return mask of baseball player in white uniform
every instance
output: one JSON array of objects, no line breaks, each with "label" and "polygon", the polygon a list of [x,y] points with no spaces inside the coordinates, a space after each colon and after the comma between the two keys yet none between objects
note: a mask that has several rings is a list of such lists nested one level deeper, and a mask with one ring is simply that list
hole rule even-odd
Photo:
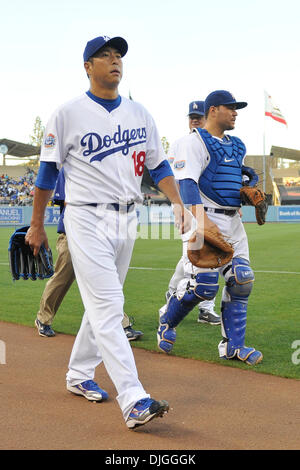
[{"label": "baseball player in white uniform", "polygon": [[[195,219],[191,231],[182,235],[183,242],[184,276],[177,286],[176,294],[170,297],[166,311],[160,317],[160,323],[157,334],[159,348],[166,353],[172,351],[176,338],[176,328],[183,319],[202,299],[210,300],[216,297],[219,286],[219,273],[225,278],[225,284],[222,295],[221,314],[221,329],[223,338],[218,347],[220,357],[226,359],[237,359],[253,366],[262,360],[262,353],[245,345],[248,299],[253,286],[254,274],[250,266],[247,236],[238,211],[241,205],[240,191],[244,174],[248,175],[250,185],[255,185],[259,179],[253,169],[244,166],[246,151],[245,145],[239,138],[228,136],[224,131],[234,129],[238,109],[244,108],[248,103],[238,102],[227,90],[217,90],[208,95],[205,101],[206,124],[203,129],[199,128],[181,140],[178,155],[179,159],[174,162],[174,174],[180,185],[181,197],[185,204],[190,205]],[[197,268],[191,264],[187,256],[187,243],[193,231],[197,229],[201,237],[204,224],[208,229],[212,223],[214,228],[220,231],[235,250],[231,261],[220,269],[209,269]]]},{"label": "baseball player in white uniform", "polygon": [[94,380],[95,369],[102,361],[117,391],[117,399],[128,428],[139,426],[158,416],[163,416],[169,409],[168,402],[152,400],[139,380],[132,350],[122,327],[124,297],[123,286],[129,265],[136,235],[137,219],[134,203],[141,203],[143,199],[140,187],[145,164],[153,179],[173,204],[176,226],[183,232],[191,225],[179,194],[172,171],[163,151],[157,129],[151,116],[143,106],[119,95],[118,88],[123,73],[122,60],[128,49],[127,41],[120,37],[99,36],[88,42],[84,51],[84,67],[90,81],[90,90],[55,110],[47,125],[40,159],[41,163],[36,183],[32,221],[26,239],[36,255],[43,241],[47,249],[48,243],[43,224],[44,211],[55,184],[59,168],[63,165],[65,177],[65,196],[66,206],[64,220],[68,244],[77,281],[85,309],[80,329],[75,340],[69,363],[67,375],[67,390],[91,400],[101,401],[108,398],[107,392],[101,389]]},{"label": "baseball player in white uniform", "polygon": [[[215,299],[211,300],[204,300],[199,303],[199,312],[197,321],[200,323],[206,323],[212,325],[220,325],[220,316],[214,311],[215,305]],[[190,102],[188,115],[189,127],[190,133],[196,128],[203,128],[205,124],[204,101],[195,101]],[[165,295],[166,301],[176,292],[177,285],[184,276],[183,257],[182,255],[176,266],[175,271],[170,280],[169,283],[168,289]],[[175,160],[177,165],[180,167],[180,157],[181,141],[181,137],[171,145],[168,157],[169,162],[172,168]],[[166,312],[167,303],[160,308],[159,313],[161,315]]]}]

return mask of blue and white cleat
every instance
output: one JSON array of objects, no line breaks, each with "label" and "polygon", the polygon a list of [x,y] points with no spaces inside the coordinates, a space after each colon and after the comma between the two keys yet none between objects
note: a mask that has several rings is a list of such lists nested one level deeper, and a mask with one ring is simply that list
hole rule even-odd
[{"label": "blue and white cleat", "polygon": [[51,326],[52,325],[48,325],[41,323],[36,317],[35,324],[35,325],[37,329],[40,336],[45,337],[54,337],[55,335],[55,333]]},{"label": "blue and white cleat", "polygon": [[162,317],[161,316],[160,322],[157,333],[158,348],[164,352],[167,353],[171,352],[172,349],[176,340],[176,332],[175,328],[171,328],[167,323],[161,323],[162,319]]},{"label": "blue and white cleat", "polygon": [[145,424],[157,417],[162,417],[168,412],[169,408],[168,402],[164,400],[158,401],[151,398],[147,398],[138,401],[132,409],[126,422],[126,424],[129,429],[133,429],[137,427]]},{"label": "blue and white cleat", "polygon": [[100,388],[97,384],[97,383],[92,380],[88,380],[74,386],[71,386],[71,385],[67,383],[67,390],[77,395],[79,395],[84,396],[87,400],[95,402],[100,402],[108,399],[108,393]]}]

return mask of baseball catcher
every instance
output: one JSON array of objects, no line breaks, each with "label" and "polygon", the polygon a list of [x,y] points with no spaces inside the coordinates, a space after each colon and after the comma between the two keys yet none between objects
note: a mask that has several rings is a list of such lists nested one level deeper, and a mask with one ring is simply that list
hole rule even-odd
[{"label": "baseball catcher", "polygon": [[25,237],[29,227],[28,226],[17,229],[11,236],[8,249],[10,270],[12,275],[13,280],[19,280],[21,277],[24,281],[30,279],[34,281],[38,279],[42,280],[46,278],[50,278],[54,273],[52,253],[50,247],[47,251],[44,245],[42,245],[37,256],[35,257],[29,245],[25,243]]},{"label": "baseball catcher", "polygon": [[[210,301],[216,297],[219,287],[219,275],[223,277],[225,284],[222,291],[221,304],[221,328],[222,338],[218,345],[219,357],[227,360],[236,359],[253,366],[261,362],[263,354],[254,348],[245,345],[248,303],[255,278],[251,267],[247,234],[243,225],[240,212],[241,204],[245,201],[256,208],[257,221],[260,225],[264,223],[267,207],[265,194],[257,188],[258,176],[253,169],[244,165],[246,146],[238,137],[228,135],[226,131],[233,130],[238,110],[247,107],[247,102],[237,102],[231,93],[225,90],[216,90],[208,95],[204,103],[206,121],[204,127],[195,129],[178,144],[177,160],[173,164],[175,177],[178,181],[183,202],[190,207],[197,222],[197,229],[188,240],[183,239],[183,277],[177,284],[176,291],[169,298],[165,310],[160,313],[160,323],[157,332],[158,348],[167,353],[171,352],[176,341],[178,326],[194,307],[203,301]],[[205,213],[201,222],[201,207]],[[204,226],[204,231],[198,230]]]}]

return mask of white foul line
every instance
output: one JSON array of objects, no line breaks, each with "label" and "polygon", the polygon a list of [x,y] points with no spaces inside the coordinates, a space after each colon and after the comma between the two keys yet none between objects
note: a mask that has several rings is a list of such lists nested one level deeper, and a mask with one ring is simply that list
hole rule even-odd
[{"label": "white foul line", "polygon": [[300,275],[300,272],[296,272],[280,271],[264,271],[258,270],[253,272],[260,273],[265,273],[282,274],[291,274]]},{"label": "white foul line", "polygon": [[[129,267],[129,269],[136,270],[141,270],[160,271],[175,271],[175,268],[162,268],[144,267]],[[300,272],[279,271],[278,271],[258,270],[255,271],[255,273],[262,273],[281,274],[285,274],[300,275]],[[7,266],[10,264],[8,263],[6,263],[0,262],[0,265]]]},{"label": "white foul line", "polygon": [[[136,270],[142,270],[161,271],[175,271],[175,268],[161,268],[143,267],[129,267],[129,269]],[[269,271],[257,270],[253,272],[259,273],[263,273],[280,274],[291,274],[300,275],[300,272],[296,272],[280,271]]]}]

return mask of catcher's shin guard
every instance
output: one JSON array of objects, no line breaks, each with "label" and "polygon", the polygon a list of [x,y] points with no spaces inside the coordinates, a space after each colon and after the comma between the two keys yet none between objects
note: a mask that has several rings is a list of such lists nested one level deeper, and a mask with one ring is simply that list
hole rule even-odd
[{"label": "catcher's shin guard", "polygon": [[245,347],[245,339],[247,315],[248,298],[252,290],[254,278],[254,274],[249,265],[248,261],[241,258],[233,258],[231,274],[227,280],[226,285],[223,291],[223,295],[221,313],[221,321],[224,340],[219,345],[219,356],[228,359],[238,358],[240,360],[252,365],[256,364],[261,361],[262,357],[261,353],[253,348],[249,348]]},{"label": "catcher's shin guard", "polygon": [[222,351],[228,359],[234,358],[238,349],[244,347],[246,326],[247,312],[247,304],[238,301],[222,302],[221,313],[221,321],[223,333],[224,341],[224,347]]},{"label": "catcher's shin guard", "polygon": [[173,295],[169,300],[169,301],[166,313],[160,318],[161,322],[167,323],[171,328],[175,328],[190,311],[202,300],[212,300],[216,295],[219,288],[218,282],[219,272],[205,272],[203,273],[198,273],[195,278],[188,282],[188,284],[183,295]]},{"label": "catcher's shin guard", "polygon": [[158,345],[159,349],[167,353],[171,352],[172,349],[176,340],[176,332],[175,328],[190,311],[202,300],[212,300],[217,293],[219,287],[218,282],[219,272],[214,272],[212,273],[199,273],[190,281],[184,287],[183,295],[181,295],[181,290],[178,285],[177,293],[170,297],[167,306],[166,312],[160,315],[160,322],[157,334]]}]

